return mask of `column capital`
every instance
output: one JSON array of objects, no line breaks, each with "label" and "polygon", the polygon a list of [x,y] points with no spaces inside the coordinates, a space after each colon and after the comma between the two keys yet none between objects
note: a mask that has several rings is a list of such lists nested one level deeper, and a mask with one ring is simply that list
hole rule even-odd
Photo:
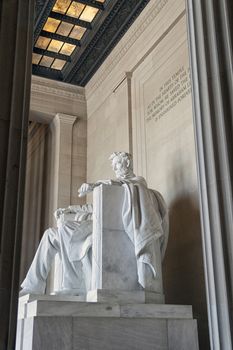
[{"label": "column capital", "polygon": [[63,113],[57,113],[54,118],[54,122],[58,122],[66,124],[73,125],[78,118],[77,116],[65,114]]},{"label": "column capital", "polygon": [[125,72],[125,75],[127,79],[131,79],[133,74],[134,73],[130,71],[126,71],[128,72]]}]

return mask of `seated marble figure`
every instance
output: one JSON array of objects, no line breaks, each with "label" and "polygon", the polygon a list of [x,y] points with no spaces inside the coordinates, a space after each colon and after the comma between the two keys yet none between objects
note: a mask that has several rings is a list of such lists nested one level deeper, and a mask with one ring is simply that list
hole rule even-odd
[{"label": "seated marble figure", "polygon": [[34,294],[44,294],[46,289],[46,281],[56,254],[59,254],[63,269],[61,290],[57,291],[57,294],[76,295],[80,295],[85,294],[90,289],[91,273],[91,257],[92,235],[92,205],[89,204],[85,205],[75,205],[64,208],[57,209],[54,214],[57,221],[57,227],[47,229],[44,233],[34,258],[25,279],[21,285],[22,289],[20,293],[21,295],[29,293]]},{"label": "seated marble figure", "polygon": [[79,190],[79,195],[83,196],[92,191],[98,186],[102,184],[114,186],[123,186],[124,190],[124,198],[122,210],[122,219],[124,230],[133,244],[137,265],[138,282],[145,290],[152,291],[159,293],[163,293],[162,279],[161,262],[164,256],[167,244],[169,231],[169,227],[168,210],[165,202],[161,194],[157,191],[148,188],[145,179],[140,176],[136,176],[133,171],[133,164],[132,157],[129,153],[123,152],[114,152],[110,157],[113,170],[116,176],[116,180],[102,180],[95,183],[84,183]]},{"label": "seated marble figure", "polygon": [[[138,283],[146,290],[154,291],[162,293],[161,260],[164,256],[168,239],[169,226],[168,217],[168,211],[164,200],[160,193],[154,190],[149,189],[144,178],[140,176],[136,176],[133,171],[133,164],[131,155],[125,152],[114,152],[110,157],[113,170],[116,176],[116,180],[101,180],[94,183],[84,183],[79,190],[79,196],[81,197],[94,190],[94,188],[103,184],[111,186],[123,186],[124,190],[124,198],[122,210],[122,220],[125,232],[133,244],[137,265]],[[72,206],[65,209],[58,209],[55,213],[58,224],[58,228],[49,228],[44,234],[31,266],[25,279],[21,286],[23,288],[22,293],[45,294],[46,280],[54,258],[57,253],[59,254],[62,262],[63,270],[63,280],[61,293],[77,295],[84,294],[91,289],[91,257],[92,235],[92,206],[87,204],[83,206]]]}]

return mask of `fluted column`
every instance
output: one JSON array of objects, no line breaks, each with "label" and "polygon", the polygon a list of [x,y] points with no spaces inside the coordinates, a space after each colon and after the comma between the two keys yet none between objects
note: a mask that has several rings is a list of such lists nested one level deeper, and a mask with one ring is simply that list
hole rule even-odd
[{"label": "fluted column", "polygon": [[72,152],[73,130],[73,126],[78,117],[75,116],[58,113],[53,120],[52,125],[55,143],[54,144],[54,210],[60,207],[66,207],[71,204],[71,192],[72,170]]},{"label": "fluted column", "polygon": [[43,232],[44,224],[45,222],[47,227],[46,219],[48,218],[49,204],[48,202],[47,189],[51,187],[47,180],[47,169],[49,160],[48,149],[48,128],[46,124],[41,124],[33,122],[29,125],[28,139],[27,156],[26,179],[25,188],[24,211],[22,246],[22,250],[20,274],[20,282],[22,283],[30,266]]},{"label": "fluted column", "polygon": [[32,45],[34,0],[15,0],[13,1],[0,1],[0,45],[1,49],[0,60],[0,96],[1,100],[0,109],[0,349],[3,350],[7,349],[14,350],[17,313],[20,257],[22,233],[25,170],[27,139],[27,133],[30,91]]},{"label": "fluted column", "polygon": [[132,131],[133,133],[132,126],[132,72],[126,72],[127,87],[128,99],[128,129],[129,147],[129,153],[133,154],[133,140]]},{"label": "fluted column", "polygon": [[[75,116],[58,113],[54,118],[50,126],[52,131],[53,144],[52,148],[53,157],[52,186],[52,191],[51,195],[52,199],[52,210],[54,211],[58,208],[68,207],[71,203],[72,179],[72,157],[73,135],[73,127],[77,117]],[[62,277],[62,266],[58,256],[56,256],[54,266],[51,271],[50,276],[47,282],[47,294],[55,290],[60,289]],[[56,225],[55,221],[53,225]]]},{"label": "fluted column", "polygon": [[193,103],[199,183],[202,222],[203,244],[209,323],[211,349],[232,350],[232,337],[233,269],[233,194],[232,190],[233,170],[233,66],[232,58],[233,28],[232,14],[233,10],[233,0],[187,0],[189,38],[192,74]]}]

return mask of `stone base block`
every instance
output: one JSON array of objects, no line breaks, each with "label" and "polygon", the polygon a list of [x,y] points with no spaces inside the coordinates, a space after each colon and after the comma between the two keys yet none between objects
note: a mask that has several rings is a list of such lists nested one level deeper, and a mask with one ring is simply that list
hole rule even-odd
[{"label": "stone base block", "polygon": [[162,294],[157,293],[153,292],[148,292],[143,290],[141,291],[128,291],[114,290],[97,289],[95,290],[89,291],[87,294],[87,301],[90,302],[107,302],[123,304],[127,303],[134,304],[136,303],[141,304],[154,304],[152,303],[159,304],[163,304],[164,302],[164,295]]},{"label": "stone base block", "polygon": [[126,304],[122,305],[107,303],[91,303],[79,301],[55,300],[35,300],[28,302],[24,318],[18,319],[17,337],[16,350],[104,350],[187,350],[198,350],[197,326],[196,321],[192,317],[192,308],[188,306],[146,304]]},{"label": "stone base block", "polygon": [[66,302],[66,301],[70,302],[71,301],[75,302],[80,301],[85,301],[86,299],[85,295],[81,296],[75,296],[55,295],[41,295],[31,294],[27,294],[23,296],[22,295],[19,299],[18,306],[18,319],[25,318],[27,314],[27,307],[34,301],[61,301]]}]

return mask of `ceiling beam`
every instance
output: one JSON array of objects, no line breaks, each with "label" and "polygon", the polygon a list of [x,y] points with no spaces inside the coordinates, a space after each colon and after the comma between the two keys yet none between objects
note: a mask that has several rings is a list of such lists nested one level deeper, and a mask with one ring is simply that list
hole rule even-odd
[{"label": "ceiling beam", "polygon": [[95,37],[97,32],[101,29],[101,27],[107,19],[110,14],[112,12],[119,1],[120,0],[106,0],[105,3],[105,9],[101,14],[100,16],[96,16],[96,17],[93,22],[92,30],[89,31],[82,40],[82,44],[79,50],[77,50],[75,54],[72,58],[72,64],[66,66],[63,71],[64,81],[70,82],[70,76],[73,75],[73,71],[75,66],[78,65],[79,60],[82,55]]},{"label": "ceiling beam", "polygon": [[46,37],[49,38],[56,40],[62,41],[64,42],[78,46],[80,46],[81,45],[79,40],[72,38],[64,36],[54,33],[53,33],[46,31],[42,30],[40,34],[40,36]]},{"label": "ceiling beam", "polygon": [[52,11],[49,16],[50,17],[51,17],[58,20],[67,22],[72,24],[77,25],[84,27],[88,29],[92,29],[92,25],[88,22],[82,20],[69,16],[58,13]]},{"label": "ceiling beam", "polygon": [[[42,5],[40,5],[42,9],[40,15],[39,13],[35,24],[34,37],[34,43],[36,42],[39,35],[48,17],[50,12],[51,12],[56,0],[44,0],[42,1],[36,0],[36,3],[42,3]],[[43,4],[44,2],[44,6]]]},{"label": "ceiling beam", "polygon": [[[99,67],[112,49],[138,15],[150,0],[132,0],[128,1],[124,0],[117,0],[114,7],[112,8],[111,13],[106,19],[99,30],[97,35],[84,47],[83,43],[79,50],[76,50],[76,54],[72,57],[72,64],[65,66],[63,71],[64,81],[73,84],[84,86]],[[94,25],[93,29],[88,37],[89,41],[90,35],[96,30]],[[107,12],[108,6],[106,6],[106,10],[103,12],[103,16]],[[109,4],[111,4],[110,0]]]},{"label": "ceiling beam", "polygon": [[101,3],[97,1],[93,0],[78,0],[79,2],[84,4],[87,5],[100,9],[100,10],[104,10],[104,4]]},{"label": "ceiling beam", "polygon": [[67,61],[67,62],[71,62],[71,56],[69,56],[62,54],[46,50],[34,47],[33,50],[33,52],[41,55],[44,55],[55,58]]},{"label": "ceiling beam", "polygon": [[32,64],[32,74],[37,75],[48,78],[48,73],[50,78],[50,79],[59,80],[57,81],[62,81],[63,79],[62,72],[59,70],[54,69],[50,67],[46,67]]}]

